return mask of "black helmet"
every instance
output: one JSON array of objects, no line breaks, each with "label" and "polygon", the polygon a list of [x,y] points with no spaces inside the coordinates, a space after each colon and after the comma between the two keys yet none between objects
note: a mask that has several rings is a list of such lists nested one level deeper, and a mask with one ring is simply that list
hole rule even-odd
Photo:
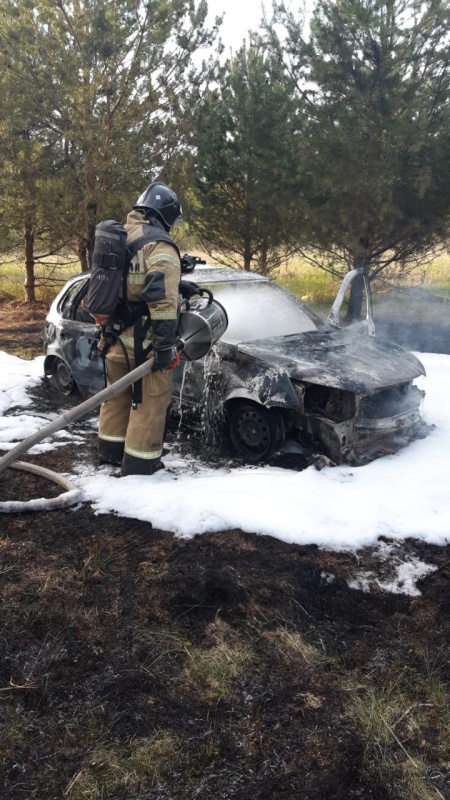
[{"label": "black helmet", "polygon": [[150,184],[145,191],[141,194],[133,208],[144,213],[145,216],[155,216],[163,225],[167,231],[177,223],[182,222],[181,209],[179,200],[175,192],[171,190],[168,186],[160,182],[156,182]]}]

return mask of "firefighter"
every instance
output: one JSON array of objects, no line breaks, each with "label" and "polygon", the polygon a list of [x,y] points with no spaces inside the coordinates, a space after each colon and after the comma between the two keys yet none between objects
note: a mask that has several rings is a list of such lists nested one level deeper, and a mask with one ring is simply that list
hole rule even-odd
[{"label": "firefighter", "polygon": [[153,370],[142,378],[142,385],[134,387],[134,397],[128,389],[113,397],[101,406],[98,437],[98,454],[100,463],[121,464],[121,476],[133,474],[150,475],[163,468],[162,455],[166,415],[171,398],[173,369],[178,364],[177,339],[177,324],[180,278],[180,253],[169,235],[170,228],[182,224],[181,208],[176,193],[163,183],[152,183],[142,194],[126,218],[127,244],[131,243],[147,233],[149,225],[155,228],[153,235],[161,240],[145,243],[132,260],[127,276],[126,298],[128,307],[144,302],[142,309],[146,312],[121,333],[120,340],[110,346],[105,357],[107,385],[116,381],[148,357],[154,356]]}]

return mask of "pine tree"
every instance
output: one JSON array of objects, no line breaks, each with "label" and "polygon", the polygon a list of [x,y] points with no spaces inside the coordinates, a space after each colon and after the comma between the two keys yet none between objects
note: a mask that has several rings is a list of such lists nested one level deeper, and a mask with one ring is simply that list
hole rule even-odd
[{"label": "pine tree", "polygon": [[[450,141],[448,102],[450,85],[448,35],[450,6],[442,0],[338,0],[319,0],[312,17],[310,41],[305,40],[302,24],[279,3],[276,18],[285,24],[287,39],[282,49],[272,27],[270,38],[274,49],[283,60],[292,89],[296,94],[301,113],[307,113],[308,121],[299,154],[305,181],[309,209],[308,236],[321,266],[334,274],[340,274],[348,268],[361,265],[372,278],[382,275],[394,262],[406,268],[431,251],[445,231],[450,209],[449,185],[442,167],[448,160]],[[360,314],[361,285],[355,283],[350,300],[349,316]]]},{"label": "pine tree", "polygon": [[285,240],[291,195],[289,189],[292,176],[289,170],[292,148],[291,134],[292,124],[290,100],[286,92],[282,72],[276,61],[268,57],[257,42],[248,47],[244,45],[223,68],[217,87],[208,91],[198,114],[194,140],[196,147],[195,170],[195,227],[207,251],[216,255],[222,262],[242,266],[247,270],[254,267],[266,275],[286,256]]},{"label": "pine tree", "polygon": [[[10,254],[22,247],[24,256],[25,298],[30,303],[35,302],[35,264],[49,248],[57,248],[61,243],[59,232],[48,225],[48,218],[56,206],[57,187],[54,181],[51,147],[48,142],[32,124],[29,111],[33,101],[30,83],[22,82],[7,60],[0,75],[0,91],[2,99],[0,110],[0,168],[2,177],[0,189],[0,225],[1,239],[0,252]],[[40,253],[36,256],[36,247]]]},{"label": "pine tree", "polygon": [[195,8],[193,0],[53,0],[0,0],[0,60],[2,67],[14,74],[16,84],[22,83],[28,102],[28,128],[34,141],[40,141],[52,155],[52,172],[58,177],[56,210],[52,209],[54,226],[74,242],[83,268],[88,268],[96,221],[105,216],[120,217],[149,181],[158,176],[174,150],[179,158],[179,143],[183,136],[181,126],[186,110],[183,97],[189,85],[199,79],[191,63],[192,54],[210,42],[214,34],[205,30],[204,25],[207,9],[204,0]]}]

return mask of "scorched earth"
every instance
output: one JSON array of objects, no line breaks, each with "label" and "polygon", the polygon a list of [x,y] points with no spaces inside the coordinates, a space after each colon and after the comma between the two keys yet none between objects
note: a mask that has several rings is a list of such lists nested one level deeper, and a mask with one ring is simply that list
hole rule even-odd
[{"label": "scorched earth", "polygon": [[[420,356],[427,369],[425,415],[432,429],[427,438],[361,468],[287,470],[279,466],[243,468],[225,458],[212,464],[196,442],[187,442],[172,430],[166,471],[150,479],[117,479],[112,471],[95,467],[95,418],[84,420],[25,458],[70,475],[84,490],[84,503],[61,511],[1,515],[0,545],[1,618],[0,685],[0,798],[133,798],[230,798],[410,800],[450,796],[449,633],[448,481],[450,356]],[[39,329],[30,334],[30,348],[17,359],[19,335],[5,325],[1,361],[2,442],[4,450],[61,411],[39,377],[39,361],[24,360],[39,353]],[[10,469],[0,479],[2,501],[49,495],[58,488]]]}]

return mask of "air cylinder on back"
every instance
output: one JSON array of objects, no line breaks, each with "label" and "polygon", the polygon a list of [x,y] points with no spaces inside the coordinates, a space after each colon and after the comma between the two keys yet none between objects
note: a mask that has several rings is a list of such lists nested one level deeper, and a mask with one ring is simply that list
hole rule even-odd
[{"label": "air cylinder on back", "polygon": [[110,316],[116,308],[119,292],[127,262],[127,233],[124,226],[114,220],[105,220],[97,224],[95,234],[94,248],[92,258],[91,277],[87,296],[86,305],[91,314],[95,317],[97,322]]}]

